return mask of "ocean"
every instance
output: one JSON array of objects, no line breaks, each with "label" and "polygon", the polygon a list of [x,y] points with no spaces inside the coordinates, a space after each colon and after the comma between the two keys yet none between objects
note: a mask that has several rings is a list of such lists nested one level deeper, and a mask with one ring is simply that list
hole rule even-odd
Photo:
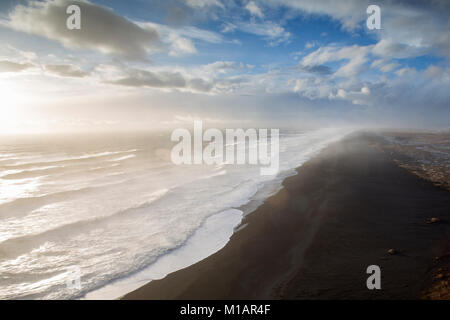
[{"label": "ocean", "polygon": [[[109,134],[19,137],[0,137],[0,299],[114,299],[148,282],[190,265],[216,252],[225,245],[233,233],[246,228],[241,223],[243,217],[258,207],[266,198],[279,190],[285,177],[295,174],[295,170],[329,144],[340,139],[349,133],[348,129],[327,128],[313,131],[280,131],[280,172],[275,176],[262,176],[258,165],[232,165],[227,163],[212,165],[174,165],[170,160],[170,149],[176,143],[170,142],[170,133]],[[67,286],[75,268],[80,276],[80,287]]]}]

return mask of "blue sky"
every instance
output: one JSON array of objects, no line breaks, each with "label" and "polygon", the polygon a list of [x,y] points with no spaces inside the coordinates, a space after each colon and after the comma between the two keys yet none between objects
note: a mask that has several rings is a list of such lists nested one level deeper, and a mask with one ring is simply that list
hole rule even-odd
[{"label": "blue sky", "polygon": [[[449,124],[450,44],[450,5],[448,1],[435,1],[432,5],[425,1],[377,1],[381,11],[381,30],[368,30],[366,25],[368,1],[294,0],[178,0],[92,1],[44,0],[40,1],[3,1],[0,6],[0,40],[4,45],[0,49],[0,83],[5,102],[1,108],[0,115],[8,116],[8,123],[1,123],[5,131],[83,129],[152,128],[178,125],[196,118],[208,119],[211,125],[260,123],[266,125],[312,125],[323,126],[357,124],[363,126],[448,128]],[[65,10],[70,3],[81,6],[81,30],[68,30],[64,27],[67,16]]]}]

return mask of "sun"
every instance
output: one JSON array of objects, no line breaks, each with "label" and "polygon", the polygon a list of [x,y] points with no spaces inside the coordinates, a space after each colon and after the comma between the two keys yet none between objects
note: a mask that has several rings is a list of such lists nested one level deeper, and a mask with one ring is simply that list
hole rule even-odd
[{"label": "sun", "polygon": [[2,80],[0,83],[0,133],[5,134],[9,134],[19,132],[21,131],[20,124],[23,114],[24,92],[19,91],[19,87],[9,82]]}]

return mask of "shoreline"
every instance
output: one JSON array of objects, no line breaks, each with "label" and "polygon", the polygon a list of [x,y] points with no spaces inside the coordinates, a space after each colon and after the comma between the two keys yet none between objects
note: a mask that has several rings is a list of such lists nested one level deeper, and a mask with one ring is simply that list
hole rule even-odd
[{"label": "shoreline", "polygon": [[[201,227],[194,232],[182,245],[159,257],[156,261],[144,268],[131,274],[115,280],[101,287],[80,296],[80,299],[92,300],[101,299],[120,299],[125,295],[152,281],[161,279],[172,273],[190,266],[208,257],[218,251],[226,245],[233,234],[245,228],[247,223],[241,223],[243,218],[254,211],[265,202],[266,199],[274,195],[282,188],[283,181],[287,178],[297,174],[296,168],[300,167],[308,160],[304,159],[299,163],[297,167],[286,168],[271,180],[265,181],[255,194],[248,198],[245,203],[239,206],[229,208],[221,212],[216,213],[208,217]],[[332,138],[318,143],[314,148],[310,148],[306,156],[310,159],[314,157],[329,144],[342,138],[341,133]],[[240,212],[241,217],[238,222],[230,215],[226,212]],[[213,243],[205,239],[205,231],[214,237]],[[218,216],[222,216],[220,223],[216,222],[212,223]],[[222,234],[222,238],[218,242],[217,235]]]},{"label": "shoreline", "polygon": [[228,209],[210,216],[198,230],[181,246],[175,249],[163,256],[147,267],[129,276],[118,279],[98,289],[89,292],[80,298],[84,300],[116,300],[146,284],[152,279],[155,280],[162,279],[168,275],[179,270],[194,264],[204,259],[218,251],[226,245],[232,235],[234,230],[239,227],[243,217],[243,211],[235,209]]},{"label": "shoreline", "polygon": [[[362,299],[380,298],[385,299],[418,299],[425,285],[426,275],[434,257],[440,249],[440,244],[449,230],[448,224],[429,225],[424,222],[433,216],[448,218],[450,203],[449,193],[421,180],[404,169],[397,166],[388,155],[374,147],[381,139],[367,134],[354,135],[329,145],[318,155],[297,169],[297,175],[286,178],[280,191],[267,199],[259,208],[244,217],[241,223],[245,228],[234,234],[223,248],[214,254],[188,267],[170,274],[160,280],[154,280],[140,288],[125,295],[123,299]],[[366,288],[366,267],[373,264],[380,265],[382,273],[382,290],[371,291]],[[391,256],[386,252],[390,248],[398,249],[398,254]]]}]

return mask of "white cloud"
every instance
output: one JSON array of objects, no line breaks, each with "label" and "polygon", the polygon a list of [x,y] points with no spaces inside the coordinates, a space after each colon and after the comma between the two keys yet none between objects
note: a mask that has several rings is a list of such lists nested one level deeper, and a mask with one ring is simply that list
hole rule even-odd
[{"label": "white cloud", "polygon": [[202,41],[207,43],[218,44],[227,42],[221,34],[191,26],[186,26],[182,28],[175,28],[161,24],[150,22],[135,22],[136,24],[144,29],[157,30],[162,42],[166,45],[171,56],[181,56],[185,54],[192,54],[197,53],[197,50],[194,41]]},{"label": "white cloud", "polygon": [[379,69],[383,72],[385,73],[390,72],[395,69],[399,67],[400,65],[400,64],[393,62],[391,63],[385,64],[380,67]]},{"label": "white cloud", "polygon": [[321,65],[325,63],[334,61],[349,60],[334,73],[334,77],[354,77],[361,73],[364,69],[372,46],[364,46],[352,45],[354,46],[342,47],[336,47],[330,46],[322,47],[304,57],[301,62],[305,66],[310,66]]},{"label": "white cloud", "polygon": [[292,34],[285,30],[281,25],[271,22],[267,21],[259,23],[253,22],[240,22],[235,24],[231,29],[229,24],[223,31],[226,32],[231,32],[237,29],[244,32],[260,36],[264,38],[271,46],[275,46],[280,44],[289,42]]},{"label": "white cloud", "polygon": [[370,89],[367,87],[362,87],[361,89],[361,93],[367,95],[371,93]]},{"label": "white cloud", "polygon": [[404,67],[406,68],[402,68],[396,71],[395,72],[396,75],[402,77],[402,76],[406,76],[410,77],[416,75],[417,73],[417,72],[414,68]]},{"label": "white cloud", "polygon": [[88,76],[90,74],[87,72],[82,70],[78,67],[73,65],[45,65],[44,67],[46,71],[53,74],[64,77],[79,77],[79,78]]},{"label": "white cloud", "polygon": [[310,49],[317,46],[318,45],[317,41],[309,41],[311,42],[307,42],[305,45],[305,49]]},{"label": "white cloud", "polygon": [[105,83],[137,88],[142,87],[153,88],[167,90],[176,90],[186,92],[213,94],[231,92],[239,88],[247,80],[242,76],[223,76],[234,70],[242,70],[246,68],[244,65],[229,61],[216,61],[218,62],[192,68],[171,68],[133,69],[118,70],[116,67],[112,69],[108,66],[96,69],[96,75]]},{"label": "white cloud", "polygon": [[348,98],[347,97],[347,92],[343,89],[338,89],[337,93],[337,97],[344,99]]},{"label": "white cloud", "polygon": [[224,9],[224,5],[218,0],[186,0],[186,4],[192,7],[197,8],[214,7],[218,7]]},{"label": "white cloud", "polygon": [[197,40],[203,41],[208,43],[217,44],[222,43],[226,41],[221,34],[211,31],[202,29],[192,26],[185,26],[182,28],[175,28],[165,25],[152,22],[134,22],[139,26],[145,29],[157,30],[161,37],[163,41],[170,42],[169,35],[175,34],[180,37]]},{"label": "white cloud", "polygon": [[424,71],[424,75],[429,78],[433,79],[437,79],[441,81],[443,80],[448,81],[450,81],[450,69],[448,66],[447,68],[431,65]]},{"label": "white cloud", "polygon": [[186,54],[192,54],[197,52],[197,51],[192,41],[186,38],[180,37],[179,36],[175,34],[171,34],[169,38],[169,39],[171,43],[170,48],[169,55],[174,56],[180,56]]},{"label": "white cloud", "polygon": [[31,51],[25,51],[18,49],[15,47],[9,44],[4,44],[0,49],[0,59],[3,57],[8,59],[9,58],[17,59],[19,57],[26,61],[27,62],[32,62],[36,60],[37,59],[37,55],[35,52]]},{"label": "white cloud", "polygon": [[1,61],[0,62],[0,72],[19,72],[30,68],[34,66],[33,65],[29,63],[21,63],[5,60]]},{"label": "white cloud", "polygon": [[242,64],[239,64],[233,61],[216,61],[216,62],[209,64],[205,65],[199,69],[203,72],[201,73],[209,75],[225,74],[231,71],[241,71],[245,69],[247,67]]},{"label": "white cloud", "polygon": [[262,11],[256,4],[254,1],[250,1],[245,7],[245,9],[247,9],[251,15],[261,18],[265,17]]},{"label": "white cloud", "polygon": [[331,100],[335,100],[333,99],[348,101],[355,105],[370,105],[372,102],[371,96],[370,98],[371,91],[366,85],[359,90],[351,91],[353,90],[346,90],[341,88],[335,89],[331,94],[330,92],[329,99]]},{"label": "white cloud", "polygon": [[229,22],[225,23],[222,27],[222,28],[221,32],[226,33],[233,32],[238,28],[235,24]]},{"label": "white cloud", "polygon": [[307,77],[305,78],[295,79],[288,82],[292,87],[292,91],[298,94],[311,100],[322,99],[328,98],[331,94],[333,89],[332,86],[322,79],[313,77]]},{"label": "white cloud", "polygon": [[418,46],[409,46],[406,44],[400,43],[385,39],[381,39],[375,46],[373,50],[373,53],[378,56],[385,58],[408,58],[418,56],[426,53],[426,48]]},{"label": "white cloud", "polygon": [[[70,49],[86,49],[98,51],[106,54],[110,54],[127,59],[136,60],[145,60],[148,55],[159,48],[159,37],[156,31],[149,28],[144,29],[132,22],[116,14],[112,10],[84,1],[54,0],[41,1],[31,1],[26,5],[17,5],[9,15],[9,26],[13,29],[35,35],[42,36],[60,43]],[[81,7],[82,23],[81,30],[70,30],[66,28],[66,9],[69,4],[75,4]]]}]

